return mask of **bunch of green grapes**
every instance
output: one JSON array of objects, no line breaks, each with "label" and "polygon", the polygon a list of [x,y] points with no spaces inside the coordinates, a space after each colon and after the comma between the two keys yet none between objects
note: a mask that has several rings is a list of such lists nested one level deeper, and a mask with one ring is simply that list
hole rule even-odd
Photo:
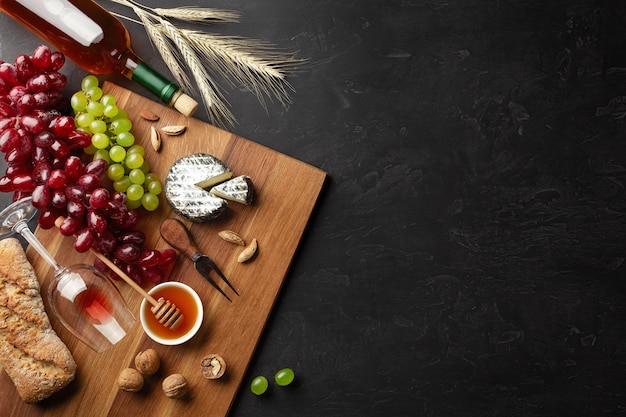
[{"label": "bunch of green grapes", "polygon": [[108,162],[107,176],[113,183],[113,189],[126,195],[128,208],[137,208],[141,206],[149,211],[154,211],[159,205],[159,195],[162,191],[162,184],[157,175],[151,172],[149,164],[144,158],[144,149],[140,144],[136,144],[134,135],[131,131],[132,123],[126,111],[118,107],[114,96],[110,94],[104,94],[100,87],[98,78],[93,75],[88,75],[81,81],[81,90],[74,93],[71,98],[70,102],[75,114],[75,119],[78,129],[83,130],[91,134],[91,146],[84,151],[93,155],[93,159],[104,159]]}]

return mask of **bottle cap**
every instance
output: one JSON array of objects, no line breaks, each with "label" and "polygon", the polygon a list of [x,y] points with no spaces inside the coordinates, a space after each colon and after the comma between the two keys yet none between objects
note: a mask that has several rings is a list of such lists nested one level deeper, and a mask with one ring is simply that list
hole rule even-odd
[{"label": "bottle cap", "polygon": [[178,111],[186,116],[190,116],[197,110],[198,106],[198,102],[188,95],[184,93],[181,93],[173,100],[172,105]]}]

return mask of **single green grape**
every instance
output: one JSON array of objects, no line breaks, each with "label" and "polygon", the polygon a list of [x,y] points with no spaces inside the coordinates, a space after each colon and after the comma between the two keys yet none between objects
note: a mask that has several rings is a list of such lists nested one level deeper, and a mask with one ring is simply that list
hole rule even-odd
[{"label": "single green grape", "polygon": [[267,391],[269,384],[267,378],[263,376],[257,376],[252,380],[250,388],[253,394],[257,395],[261,395],[265,393]]},{"label": "single green grape", "polygon": [[116,117],[119,112],[118,106],[114,105],[105,105],[103,112],[103,115],[108,118],[112,118]]},{"label": "single green grape", "polygon": [[107,177],[113,181],[117,181],[123,178],[125,174],[125,170],[122,164],[116,163],[108,166],[107,171]]},{"label": "single green grape", "polygon": [[85,91],[91,88],[99,86],[99,82],[98,78],[94,75],[87,75],[82,79],[81,84],[81,90]]},{"label": "single green grape", "polygon": [[127,188],[126,193],[128,200],[134,201],[141,200],[144,194],[144,188],[140,185],[136,184],[132,184]]},{"label": "single green grape", "polygon": [[134,184],[142,185],[145,181],[145,174],[139,169],[132,169],[128,174],[130,181]]},{"label": "single green grape", "polygon": [[[92,144],[82,150],[88,155],[94,155],[97,150],[98,149],[94,147],[93,144]],[[108,157],[108,152],[107,155]]]},{"label": "single green grape", "polygon": [[145,154],[145,150],[141,145],[137,144],[136,144],[132,146],[126,151],[130,154],[137,153],[143,156]]},{"label": "single green grape", "polygon": [[107,128],[106,122],[102,120],[98,119],[92,121],[89,125],[89,130],[93,133],[102,133],[106,132]]},{"label": "single green grape", "polygon": [[106,161],[109,165],[112,162],[110,158],[109,153],[106,149],[97,149],[93,155],[93,160],[102,159]]},{"label": "single green grape", "polygon": [[142,155],[138,153],[128,153],[128,151],[125,159],[125,163],[128,168],[133,169],[139,168],[143,165],[144,161],[144,159]]},{"label": "single green grape", "polygon": [[121,146],[127,148],[131,147],[134,143],[135,142],[135,138],[133,134],[132,133],[127,131],[128,132],[122,132],[117,135],[116,139],[116,143]]},{"label": "single green grape", "polygon": [[121,162],[125,160],[126,156],[126,151],[122,146],[118,145],[113,145],[109,150],[109,155],[112,161],[117,162]]},{"label": "single green grape", "polygon": [[153,211],[157,209],[159,205],[159,200],[158,196],[150,192],[146,192],[142,197],[141,202],[143,207],[148,211]]},{"label": "single green grape", "polygon": [[94,133],[91,139],[92,145],[96,148],[101,150],[109,148],[110,144],[110,139],[108,135],[104,133]]},{"label": "single green grape", "polygon": [[161,182],[157,179],[158,180],[154,180],[148,181],[148,176],[146,176],[146,189],[151,193],[157,195],[161,194],[162,190],[162,186]]},{"label": "single green grape", "polygon": [[294,371],[290,368],[284,368],[280,370],[275,374],[275,380],[278,386],[286,386],[292,383],[295,377],[295,375]]},{"label": "single green grape", "polygon": [[93,101],[99,101],[104,93],[100,87],[94,86],[96,87],[91,87],[85,90],[83,90],[87,97],[91,99]]},{"label": "single green grape", "polygon": [[103,105],[99,102],[92,99],[88,103],[86,109],[87,112],[95,118],[97,118],[102,116],[104,111],[104,105]]},{"label": "single green grape", "polygon": [[159,177],[156,173],[150,172],[146,174],[146,182],[148,183],[152,181],[160,181],[160,179]]},{"label": "single green grape", "polygon": [[74,93],[71,98],[70,101],[71,106],[75,113],[78,113],[84,111],[88,103],[88,100],[84,92],[80,91]]},{"label": "single green grape", "polygon": [[109,128],[113,133],[113,134],[117,135],[121,133],[122,132],[127,132],[131,130],[132,126],[132,122],[128,119],[121,118],[117,118],[111,122]]},{"label": "single green grape", "polygon": [[111,121],[117,120],[120,119],[128,119],[128,114],[126,110],[119,108],[118,107],[118,111],[116,115],[111,117]]},{"label": "single green grape", "polygon": [[115,97],[111,94],[105,94],[101,97],[100,101],[103,105],[107,106],[111,105],[112,106],[116,106],[116,101]]},{"label": "single green grape", "polygon": [[137,209],[142,206],[142,199],[136,200],[127,199],[125,205],[126,205],[128,209]]},{"label": "single green grape", "polygon": [[128,177],[124,176],[119,180],[113,182],[113,187],[115,191],[122,192],[126,192],[129,187],[130,187],[131,183]]},{"label": "single green grape", "polygon": [[92,115],[87,112],[83,112],[76,114],[75,119],[76,124],[80,127],[88,128],[90,125],[94,120],[94,119],[93,115]]}]

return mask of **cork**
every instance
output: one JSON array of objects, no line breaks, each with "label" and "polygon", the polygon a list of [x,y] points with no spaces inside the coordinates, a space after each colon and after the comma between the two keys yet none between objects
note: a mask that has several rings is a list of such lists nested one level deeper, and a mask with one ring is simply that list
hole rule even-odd
[{"label": "cork", "polygon": [[193,99],[193,98],[186,94],[182,93],[176,97],[172,104],[175,109],[186,116],[190,116],[197,110],[198,106],[198,102]]}]

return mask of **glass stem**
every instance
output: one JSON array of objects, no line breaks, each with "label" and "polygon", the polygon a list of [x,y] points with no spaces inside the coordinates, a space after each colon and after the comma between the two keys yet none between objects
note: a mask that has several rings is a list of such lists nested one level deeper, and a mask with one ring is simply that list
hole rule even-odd
[{"label": "glass stem", "polygon": [[29,228],[27,222],[23,221],[19,221],[13,228],[14,231],[22,236],[54,270],[56,272],[61,268],[54,258],[32,232]]}]

